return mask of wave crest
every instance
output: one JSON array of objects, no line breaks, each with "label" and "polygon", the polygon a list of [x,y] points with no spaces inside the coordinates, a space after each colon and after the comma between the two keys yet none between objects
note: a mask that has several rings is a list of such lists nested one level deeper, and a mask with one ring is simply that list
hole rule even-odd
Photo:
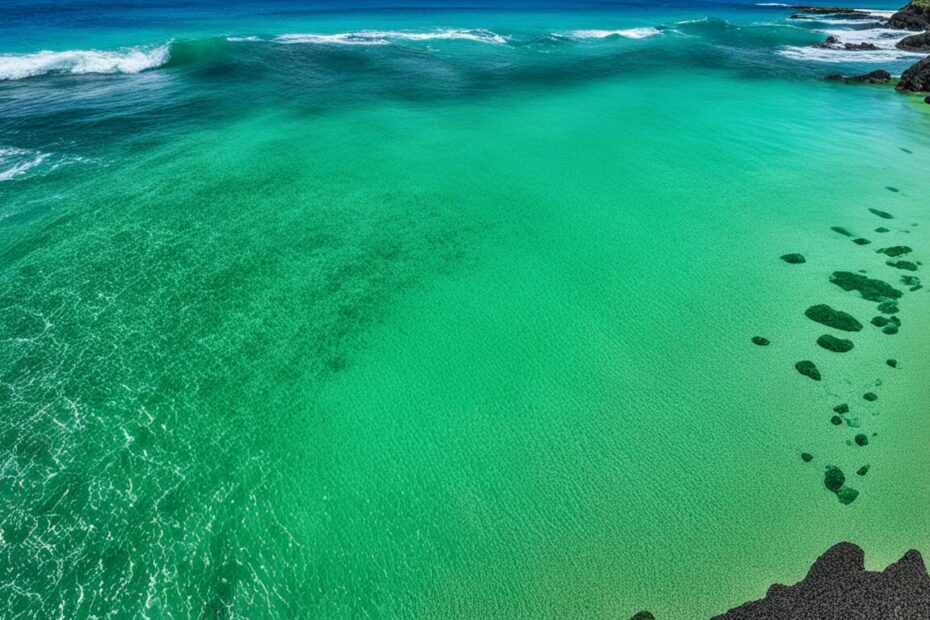
[{"label": "wave crest", "polygon": [[606,30],[596,29],[590,29],[574,30],[558,35],[577,40],[594,39],[603,39],[613,37],[618,37],[632,39],[642,39],[662,34],[660,30],[650,27],[641,27],[639,28]]},{"label": "wave crest", "polygon": [[441,29],[421,32],[413,31],[361,31],[331,34],[303,33],[278,35],[274,40],[281,43],[325,44],[334,45],[388,45],[395,41],[463,40],[495,44],[503,44],[507,42],[507,38],[491,31],[470,29]]},{"label": "wave crest", "polygon": [[88,50],[44,51],[26,54],[10,54],[0,55],[0,80],[15,80],[50,74],[94,74],[135,73],[160,66],[166,63],[170,55],[168,44],[156,47],[136,47],[113,51]]}]

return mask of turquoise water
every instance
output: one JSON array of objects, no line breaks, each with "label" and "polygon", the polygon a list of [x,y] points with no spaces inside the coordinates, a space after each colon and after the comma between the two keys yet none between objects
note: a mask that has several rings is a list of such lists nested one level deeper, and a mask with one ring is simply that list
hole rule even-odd
[{"label": "turquoise water", "polygon": [[[886,49],[871,60],[803,54],[831,28],[875,30],[878,26],[790,21],[788,10],[740,5],[586,7],[514,6],[504,10],[304,10],[294,6],[108,8],[67,4],[81,19],[7,3],[0,70],[0,433],[0,582],[3,616],[490,617],[626,617],[643,608],[665,618],[707,617],[803,576],[813,558],[840,539],[862,544],[873,569],[896,559],[909,547],[930,553],[927,513],[928,295],[901,283],[902,272],[875,249],[907,244],[912,262],[930,256],[925,196],[930,155],[930,106],[885,86],[852,86],[822,81],[826,72],[905,68],[910,60]],[[869,324],[877,305],[829,283],[834,270],[862,270],[901,289],[899,334],[889,336]],[[844,309],[866,325],[851,336],[811,322],[803,310],[820,302]],[[825,466],[840,466],[860,496],[846,506],[823,487]],[[853,339],[853,352],[833,354],[814,344],[823,332]],[[814,383],[792,368],[798,360],[814,360],[824,379]],[[830,227],[843,226],[873,243],[859,246]],[[829,422],[840,402],[851,406],[840,426]],[[802,266],[779,260],[788,251],[806,255]],[[772,340],[765,349],[749,342],[757,334]]]}]

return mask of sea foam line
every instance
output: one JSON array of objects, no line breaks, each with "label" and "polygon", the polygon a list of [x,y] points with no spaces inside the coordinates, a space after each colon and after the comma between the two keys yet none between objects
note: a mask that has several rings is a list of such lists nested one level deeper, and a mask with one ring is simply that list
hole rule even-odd
[{"label": "sea foam line", "polygon": [[50,154],[40,152],[14,148],[0,148],[0,182],[11,180],[24,174],[29,170],[38,166],[49,157]]},{"label": "sea foam line", "polygon": [[153,47],[136,47],[113,51],[89,50],[50,51],[46,50],[27,54],[8,54],[0,55],[0,80],[15,80],[49,74],[93,74],[136,73],[165,64],[169,58],[169,45]]},{"label": "sea foam line", "polygon": [[360,45],[388,45],[396,41],[462,40],[494,44],[505,44],[508,38],[488,30],[462,29],[439,29],[430,31],[387,31],[367,30],[351,32],[330,34],[306,33],[284,34],[277,36],[274,40],[280,43],[299,44]]}]

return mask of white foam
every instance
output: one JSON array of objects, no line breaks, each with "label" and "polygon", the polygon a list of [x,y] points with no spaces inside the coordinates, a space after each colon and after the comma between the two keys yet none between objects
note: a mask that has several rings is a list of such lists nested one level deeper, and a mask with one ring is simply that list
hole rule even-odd
[{"label": "white foam", "polygon": [[574,39],[603,39],[611,37],[619,37],[631,39],[641,39],[650,37],[660,35],[661,31],[651,27],[642,27],[640,28],[608,30],[593,29],[575,30],[564,33],[556,36],[563,36]]},{"label": "white foam", "polygon": [[874,28],[862,30],[830,29],[820,30],[823,34],[837,38],[842,44],[845,43],[857,44],[868,43],[876,46],[882,49],[895,49],[895,44],[907,35],[899,30],[884,28]]},{"label": "white foam", "polygon": [[0,182],[11,180],[24,174],[29,170],[42,164],[45,159],[49,157],[49,153],[12,148],[0,148]]},{"label": "white foam", "polygon": [[[778,51],[779,55],[799,60],[832,63],[851,62],[878,63],[902,60],[924,56],[924,54],[915,53],[899,50],[894,46],[908,33],[898,30],[883,28],[872,28],[859,30],[841,29],[831,29],[817,30],[825,35],[834,37],[840,42],[829,47],[815,47],[787,46]],[[854,44],[868,43],[879,49],[873,50],[848,50],[843,46],[847,43]]]},{"label": "white foam", "polygon": [[261,41],[261,38],[257,36],[231,36],[226,38],[227,41],[232,42],[256,42]]},{"label": "white foam", "polygon": [[484,43],[503,44],[507,42],[507,38],[496,33],[486,30],[458,29],[440,29],[429,31],[360,31],[343,33],[327,34],[306,33],[302,34],[285,34],[277,36],[275,40],[282,43],[324,44],[335,45],[387,45],[395,41],[465,40]]},{"label": "white foam", "polygon": [[865,63],[882,63],[910,58],[924,55],[910,53],[894,49],[885,49],[865,51],[856,51],[837,49],[792,46],[787,46],[777,51],[779,55],[797,60],[811,61],[829,63],[852,63],[856,62]]},{"label": "white foam", "polygon": [[44,51],[27,54],[10,54],[0,55],[0,80],[14,80],[49,74],[85,74],[138,73],[144,70],[160,66],[169,59],[169,45],[145,48],[137,47],[114,51],[102,51],[96,50]]}]

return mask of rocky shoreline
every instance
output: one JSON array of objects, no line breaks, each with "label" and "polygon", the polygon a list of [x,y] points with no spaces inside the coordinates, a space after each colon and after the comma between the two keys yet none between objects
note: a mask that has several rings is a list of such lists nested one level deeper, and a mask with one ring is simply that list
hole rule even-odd
[{"label": "rocky shoreline", "polygon": [[[900,50],[915,53],[930,53],[930,0],[912,0],[909,4],[903,7],[892,15],[883,26],[892,30],[901,30],[902,34],[916,32],[902,37],[895,45]],[[903,72],[895,87],[898,92],[929,93],[924,102],[930,104],[930,55],[916,63]],[[857,15],[870,15],[862,9],[835,7],[818,7],[793,4],[790,8],[803,14],[822,15],[830,15],[847,18]],[[862,75],[849,76],[838,74],[827,75],[825,79],[852,83],[890,83],[893,79],[887,71],[878,70]],[[878,49],[874,44],[844,42],[836,36],[830,36],[824,41],[813,46],[821,48],[854,51],[869,51]]]},{"label": "rocky shoreline", "polygon": [[[796,584],[788,586],[776,583],[769,587],[763,599],[748,602],[712,618],[712,620],[830,620],[925,620],[930,617],[930,578],[920,552],[912,549],[881,571],[869,571],[865,569],[865,555],[863,549],[851,542],[840,542],[821,555],[813,564],[804,578]],[[646,610],[633,615],[631,620],[654,620],[655,616]]]},{"label": "rocky shoreline", "polygon": [[770,587],[763,599],[746,603],[716,617],[715,620],[778,620],[790,618],[885,619],[913,620],[930,618],[930,577],[919,551],[908,550],[901,559],[880,571],[865,571],[864,551],[854,543],[842,542],[833,546],[816,560],[803,580],[791,586],[775,584]]}]

